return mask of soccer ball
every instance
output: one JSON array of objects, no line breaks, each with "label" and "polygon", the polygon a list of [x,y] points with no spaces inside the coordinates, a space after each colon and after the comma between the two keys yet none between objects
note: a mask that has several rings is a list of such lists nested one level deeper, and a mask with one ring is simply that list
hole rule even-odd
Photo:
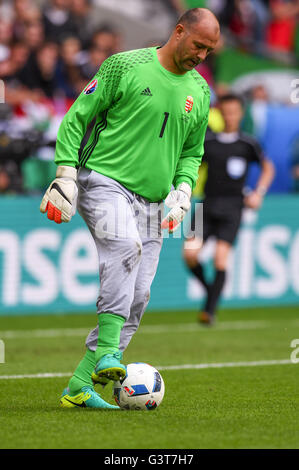
[{"label": "soccer ball", "polygon": [[148,364],[144,363],[132,363],[127,365],[127,373],[124,379],[121,380],[114,383],[113,395],[116,402],[122,409],[139,410],[152,410],[158,407],[162,401],[165,389],[164,382],[161,375],[155,368]]}]

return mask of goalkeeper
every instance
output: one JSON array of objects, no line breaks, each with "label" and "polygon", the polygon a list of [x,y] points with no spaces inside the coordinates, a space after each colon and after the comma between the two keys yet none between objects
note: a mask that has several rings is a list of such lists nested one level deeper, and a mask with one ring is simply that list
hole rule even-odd
[{"label": "goalkeeper", "polygon": [[[156,271],[162,243],[161,226],[171,232],[177,228],[190,206],[190,198],[201,162],[209,109],[209,88],[205,81],[194,69],[216,46],[220,33],[218,21],[208,9],[193,9],[187,11],[179,20],[168,42],[161,48],[148,48],[116,54],[105,61],[94,78],[80,95],[64,118],[59,130],[56,145],[55,161],[58,166],[56,178],[48,189],[41,203],[41,211],[57,223],[69,222],[77,207],[92,234],[97,249],[101,284],[97,303],[98,325],[89,335],[86,341],[87,350],[62,395],[61,406],[66,407],[119,408],[105,402],[94,389],[96,382],[105,385],[110,380],[117,380],[125,376],[126,368],[121,362],[122,354],[138,326],[149,300],[150,287]],[[95,117],[95,124],[85,148],[79,149],[88,125]],[[165,203],[172,209],[161,223],[162,201],[166,198]],[[172,184],[176,189],[170,192]]]}]

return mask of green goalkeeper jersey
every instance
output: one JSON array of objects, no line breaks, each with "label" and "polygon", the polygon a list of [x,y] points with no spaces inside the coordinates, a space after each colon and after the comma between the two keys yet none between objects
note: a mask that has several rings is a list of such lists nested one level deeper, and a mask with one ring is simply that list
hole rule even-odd
[{"label": "green goalkeeper jersey", "polygon": [[[104,62],[93,79],[79,96],[62,121],[57,138],[55,160],[56,164],[92,169],[119,182],[128,189],[154,202],[164,199],[170,190],[172,183],[175,187],[182,182],[187,182],[194,189],[203,153],[203,145],[208,120],[210,93],[207,83],[195,70],[179,75],[170,72],[161,65],[157,56],[157,48],[147,48],[117,54],[110,57]],[[81,142],[88,126],[95,117],[95,124],[85,147],[80,149]]]}]

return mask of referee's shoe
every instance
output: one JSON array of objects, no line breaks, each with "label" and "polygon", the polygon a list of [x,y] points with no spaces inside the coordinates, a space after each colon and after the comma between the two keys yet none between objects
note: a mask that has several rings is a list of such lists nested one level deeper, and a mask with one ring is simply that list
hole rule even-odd
[{"label": "referee's shoe", "polygon": [[215,320],[215,316],[207,312],[203,311],[198,314],[198,322],[202,325],[207,326],[211,326],[214,324]]}]

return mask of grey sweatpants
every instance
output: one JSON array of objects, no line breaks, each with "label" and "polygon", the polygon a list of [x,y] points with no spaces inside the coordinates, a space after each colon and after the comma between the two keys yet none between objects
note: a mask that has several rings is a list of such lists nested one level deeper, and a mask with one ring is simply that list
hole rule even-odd
[{"label": "grey sweatpants", "polygon": [[[96,245],[99,263],[100,289],[97,301],[97,313],[109,312],[124,317],[126,321],[121,332],[119,349],[124,351],[138,327],[149,300],[150,292],[150,287],[156,272],[162,243],[162,238],[160,226],[163,215],[163,202],[153,204],[128,190],[115,180],[88,169],[80,168],[78,172],[78,211],[85,221],[92,235]],[[98,326],[91,331],[86,340],[86,346],[91,350],[96,350],[98,337]]]}]

